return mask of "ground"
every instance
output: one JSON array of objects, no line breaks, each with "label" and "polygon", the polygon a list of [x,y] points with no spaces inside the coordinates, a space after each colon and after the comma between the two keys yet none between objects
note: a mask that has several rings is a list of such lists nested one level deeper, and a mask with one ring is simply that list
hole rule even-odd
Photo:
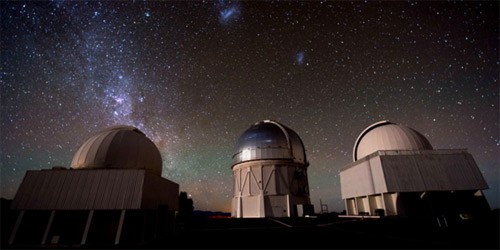
[{"label": "ground", "polygon": [[431,218],[395,218],[387,217],[379,219],[355,218],[340,218],[336,216],[319,216],[315,218],[287,218],[247,219],[225,218],[214,219],[204,218],[194,219],[177,230],[175,236],[150,247],[161,248],[169,246],[178,248],[219,249],[251,248],[256,249],[268,248],[279,249],[430,249],[499,249],[499,223],[498,214],[476,220],[460,221],[451,225],[439,227],[436,221]]},{"label": "ground", "polygon": [[259,218],[249,219],[228,218],[224,216],[209,216],[201,214],[196,214],[181,221],[177,221],[175,227],[168,236],[160,238],[146,244],[130,246],[122,245],[82,246],[78,245],[62,246],[33,246],[19,245],[15,246],[7,245],[8,234],[5,229],[5,225],[9,219],[8,214],[3,208],[2,215],[2,249],[58,249],[62,248],[71,249],[77,248],[108,249],[278,249],[496,249],[500,249],[499,228],[499,210],[497,209],[482,217],[452,222],[440,227],[435,218],[411,218],[393,217],[371,218],[350,218],[339,216],[334,213],[297,218]]}]

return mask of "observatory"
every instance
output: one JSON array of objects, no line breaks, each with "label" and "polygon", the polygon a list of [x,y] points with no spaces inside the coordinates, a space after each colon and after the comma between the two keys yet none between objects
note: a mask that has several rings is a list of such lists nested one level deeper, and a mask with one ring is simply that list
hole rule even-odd
[{"label": "observatory", "polygon": [[128,126],[114,126],[101,131],[84,142],[73,157],[70,170],[63,167],[44,170],[27,172],[11,204],[11,210],[16,212],[17,218],[9,239],[9,245],[37,246],[46,245],[102,246],[124,244],[131,245],[142,244],[158,237],[164,236],[173,230],[173,220],[178,207],[179,185],[162,177],[162,161],[160,153],[154,143],[137,128]]},{"label": "observatory", "polygon": [[353,149],[353,162],[344,167],[340,173],[341,194],[344,201],[347,215],[371,215],[426,216],[438,217],[438,223],[447,223],[459,217],[477,215],[485,211],[489,212],[489,206],[481,190],[489,188],[471,154],[464,149],[434,149],[426,138],[414,129],[387,121],[380,121],[369,126],[358,136]]},{"label": "observatory", "polygon": [[286,217],[303,216],[314,211],[310,202],[307,172],[308,162],[306,156],[304,144],[296,132],[280,123],[269,120],[265,120],[256,123],[246,130],[239,138],[236,145],[232,168],[234,176],[234,197],[232,201],[232,216],[238,218],[261,217]]},{"label": "observatory", "polygon": [[154,143],[146,137],[144,133],[134,127],[128,126],[115,126],[106,129],[88,139],[79,149],[74,156],[71,165],[71,169],[143,169],[157,176],[161,176],[162,170],[162,159],[160,153]]}]

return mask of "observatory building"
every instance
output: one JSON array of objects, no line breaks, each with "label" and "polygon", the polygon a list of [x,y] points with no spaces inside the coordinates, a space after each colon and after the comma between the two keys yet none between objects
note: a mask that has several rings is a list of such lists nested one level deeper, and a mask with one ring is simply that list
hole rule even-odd
[{"label": "observatory building", "polygon": [[308,163],[303,142],[295,131],[275,121],[265,120],[256,123],[246,130],[239,138],[236,145],[232,168],[234,176],[234,197],[232,201],[232,217],[242,218],[259,217],[289,217],[302,216],[315,212],[310,202],[307,172]]},{"label": "observatory building", "polygon": [[178,207],[179,185],[161,177],[162,169],[162,158],[156,145],[137,128],[128,126],[116,126],[105,129],[93,136],[84,143],[75,154],[71,163],[71,168],[58,167],[51,169],[27,172],[11,204],[11,209],[17,217],[8,241],[8,245],[35,246],[105,246],[126,244],[127,246],[146,243],[158,237],[167,236],[173,229],[173,220]]},{"label": "observatory building", "polygon": [[433,149],[430,143],[423,135],[411,128],[386,121],[380,121],[369,126],[358,136],[353,149],[353,162],[344,167],[340,173],[341,195],[345,203],[346,215],[370,215],[429,216],[438,218],[438,223],[448,223],[456,218],[478,215],[484,212],[488,213],[490,208],[482,192],[488,186],[473,158],[465,149]]}]

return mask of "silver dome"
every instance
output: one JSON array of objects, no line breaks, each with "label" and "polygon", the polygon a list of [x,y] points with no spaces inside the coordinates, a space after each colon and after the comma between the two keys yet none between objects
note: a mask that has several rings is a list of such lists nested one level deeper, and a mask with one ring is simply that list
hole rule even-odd
[{"label": "silver dome", "polygon": [[353,162],[379,150],[431,150],[433,149],[429,141],[422,134],[411,128],[399,124],[395,124],[388,121],[380,121],[369,126],[359,135],[355,143],[353,151]]},{"label": "silver dome", "polygon": [[301,164],[308,165],[304,146],[302,141],[296,132],[289,128],[275,121],[265,120],[256,123],[246,130],[239,138],[236,144],[235,150],[236,152],[233,156],[233,165],[242,162],[255,160],[276,159],[288,159]]},{"label": "silver dome", "polygon": [[156,145],[137,128],[129,126],[114,126],[101,131],[87,140],[78,150],[75,154],[71,163],[71,168],[76,169],[114,168],[121,169],[144,169],[157,175],[161,175],[162,169],[162,160],[161,155]]}]

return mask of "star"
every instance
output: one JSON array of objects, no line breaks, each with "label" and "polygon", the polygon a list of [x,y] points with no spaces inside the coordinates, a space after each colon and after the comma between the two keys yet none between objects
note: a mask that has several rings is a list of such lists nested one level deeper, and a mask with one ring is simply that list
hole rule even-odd
[{"label": "star", "polygon": [[239,137],[250,125],[263,120],[275,120],[293,129],[303,140],[309,162],[308,173],[312,204],[320,210],[320,199],[332,212],[346,209],[340,193],[338,171],[352,160],[353,143],[367,126],[381,120],[389,120],[415,129],[427,137],[435,149],[466,148],[473,155],[489,186],[484,192],[492,209],[499,207],[499,116],[498,1],[435,2],[367,1],[64,1],[3,1],[0,10],[2,47],[0,73],[0,139],[2,146],[0,153],[0,190],[2,197],[13,198],[27,170],[48,169],[54,166],[68,166],[81,144],[102,129],[119,124],[137,127],[156,144],[162,155],[164,177],[179,184],[181,190],[191,194],[196,210],[229,211],[234,191],[232,166],[235,145]]}]

